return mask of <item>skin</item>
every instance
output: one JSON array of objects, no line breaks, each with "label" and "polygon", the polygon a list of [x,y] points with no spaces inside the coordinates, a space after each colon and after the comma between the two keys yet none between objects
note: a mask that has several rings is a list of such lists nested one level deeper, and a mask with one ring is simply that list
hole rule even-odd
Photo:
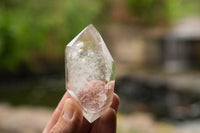
[{"label": "skin", "polygon": [[92,123],[90,123],[83,117],[82,110],[78,103],[70,97],[70,96],[67,91],[60,101],[53,114],[51,118],[47,124],[43,132],[44,133],[116,133],[116,115],[117,111],[120,101],[119,97],[114,93],[112,104],[102,116]]}]

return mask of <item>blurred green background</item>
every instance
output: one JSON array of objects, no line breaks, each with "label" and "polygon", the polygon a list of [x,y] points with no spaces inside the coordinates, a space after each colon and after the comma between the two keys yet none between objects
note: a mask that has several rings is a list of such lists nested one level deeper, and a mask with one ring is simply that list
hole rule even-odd
[{"label": "blurred green background", "polygon": [[[199,15],[199,0],[175,0],[177,1],[169,0],[129,0],[122,2],[115,0],[100,0],[92,1],[88,0],[84,1],[74,0],[54,0],[50,1],[46,0],[39,1],[31,0],[27,1],[21,0],[2,0],[0,7],[0,58],[1,62],[0,67],[1,73],[2,71],[15,72],[22,71],[21,69],[25,67],[28,70],[34,73],[41,73],[47,69],[48,64],[60,64],[63,59],[63,50],[68,42],[85,27],[92,22],[101,32],[101,28],[107,23],[111,23],[115,22],[122,23],[128,22],[134,24],[142,24],[145,26],[151,26],[162,25],[167,26],[176,20],[189,15]],[[123,21],[123,14],[125,19]],[[122,14],[117,14],[118,12]],[[121,16],[121,18],[117,18]]]},{"label": "blurred green background", "polygon": [[[0,0],[0,115],[2,119],[0,122],[0,132],[41,132],[55,107],[65,91],[64,66],[64,50],[66,45],[83,29],[89,24],[93,24],[99,31],[103,37],[116,63],[116,93],[121,97],[121,103],[118,118],[118,133],[125,133],[195,133],[200,132],[198,127],[200,115],[200,37],[200,0],[94,0],[14,0]],[[26,121],[18,124],[16,129],[16,121]],[[41,121],[40,125],[34,124],[34,121]],[[29,131],[22,128],[29,127]],[[11,118],[12,112],[15,112]],[[34,118],[30,114],[34,114]]]},{"label": "blurred green background", "polygon": [[20,71],[21,67],[26,67],[30,71],[34,73],[45,71],[47,64],[59,64],[63,58],[63,50],[68,42],[78,33],[86,26],[91,23],[100,23],[99,20],[107,17],[103,15],[108,5],[108,1],[81,1],[77,0],[71,1],[66,0],[50,1],[46,0],[38,1],[32,0],[28,1],[20,0],[17,1],[13,0],[8,0],[1,2],[1,12],[0,16],[1,22],[0,32],[1,37],[0,42],[0,55],[1,63],[0,65],[1,71],[5,71],[14,72]]}]

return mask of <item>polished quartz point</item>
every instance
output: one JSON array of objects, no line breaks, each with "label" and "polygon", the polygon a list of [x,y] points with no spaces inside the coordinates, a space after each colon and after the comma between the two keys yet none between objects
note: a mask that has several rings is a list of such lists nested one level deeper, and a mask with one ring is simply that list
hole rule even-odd
[{"label": "polished quartz point", "polygon": [[108,108],[112,104],[113,95],[115,80],[115,67],[113,59],[106,46],[101,36],[98,32],[93,25],[89,25],[81,32],[66,46],[65,55],[65,60],[66,82],[66,88],[70,95],[79,103],[82,108],[84,117],[91,123],[100,117]]}]

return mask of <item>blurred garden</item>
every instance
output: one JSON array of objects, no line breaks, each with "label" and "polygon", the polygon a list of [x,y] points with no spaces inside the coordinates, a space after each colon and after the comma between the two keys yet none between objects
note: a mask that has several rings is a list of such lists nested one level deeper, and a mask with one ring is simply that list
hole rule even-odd
[{"label": "blurred garden", "polygon": [[0,119],[0,132],[5,133],[38,133],[42,131],[57,104],[66,90],[65,85],[64,53],[66,45],[89,24],[93,24],[101,34],[105,42],[115,61],[116,69],[116,83],[115,92],[120,96],[121,102],[118,115],[118,133],[199,133],[200,115],[200,0],[98,0],[17,0],[0,0]]}]

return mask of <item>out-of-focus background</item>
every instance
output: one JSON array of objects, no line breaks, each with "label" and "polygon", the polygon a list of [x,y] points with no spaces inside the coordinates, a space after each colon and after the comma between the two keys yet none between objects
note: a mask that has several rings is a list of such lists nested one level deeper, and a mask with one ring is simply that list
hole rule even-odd
[{"label": "out-of-focus background", "polygon": [[0,133],[38,133],[42,131],[52,112],[65,91],[64,62],[64,51],[66,44],[76,36],[83,28],[92,23],[99,31],[103,37],[116,63],[116,83],[115,92],[120,96],[121,100],[118,116],[118,133],[200,133],[200,22],[200,0],[89,0],[4,0],[0,2]]}]

